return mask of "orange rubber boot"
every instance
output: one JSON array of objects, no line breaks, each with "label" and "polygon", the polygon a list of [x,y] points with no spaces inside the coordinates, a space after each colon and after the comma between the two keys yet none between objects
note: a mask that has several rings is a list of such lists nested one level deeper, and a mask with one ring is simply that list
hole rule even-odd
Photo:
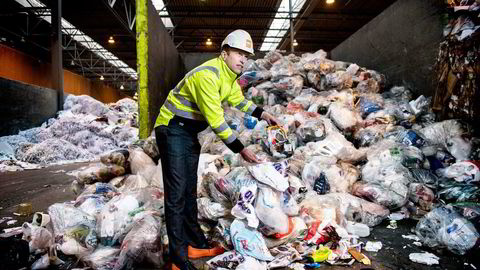
[{"label": "orange rubber boot", "polygon": [[224,253],[225,251],[225,249],[224,248],[219,246],[209,249],[201,249],[195,248],[189,245],[188,248],[188,258],[191,259],[197,259],[205,257],[211,257],[219,255]]}]

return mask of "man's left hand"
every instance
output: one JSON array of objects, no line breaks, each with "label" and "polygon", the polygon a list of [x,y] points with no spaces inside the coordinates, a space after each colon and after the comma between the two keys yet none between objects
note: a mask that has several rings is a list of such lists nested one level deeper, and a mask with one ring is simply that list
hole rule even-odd
[{"label": "man's left hand", "polygon": [[276,118],[269,113],[264,111],[261,116],[262,119],[267,121],[267,122],[270,126],[279,125],[280,123]]}]

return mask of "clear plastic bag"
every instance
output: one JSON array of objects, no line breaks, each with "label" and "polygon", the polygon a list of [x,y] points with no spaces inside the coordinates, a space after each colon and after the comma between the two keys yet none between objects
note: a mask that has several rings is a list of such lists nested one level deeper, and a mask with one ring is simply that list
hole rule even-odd
[{"label": "clear plastic bag", "polygon": [[330,105],[328,115],[329,117],[338,128],[345,131],[346,130],[352,129],[360,123],[362,122],[362,120],[359,114],[347,108],[336,102]]},{"label": "clear plastic bag", "polygon": [[462,255],[477,245],[479,234],[471,222],[461,216],[453,210],[451,206],[441,206],[434,209],[422,218],[417,224],[415,230],[416,234],[420,237],[423,243],[430,247],[442,247],[446,246],[449,250],[457,254]]},{"label": "clear plastic bag", "polygon": [[322,119],[314,119],[310,120],[306,120],[305,123],[301,124],[300,126],[296,128],[296,134],[299,142],[304,145],[305,144],[309,142],[314,142],[323,140],[326,136],[326,129]]},{"label": "clear plastic bag", "polygon": [[156,165],[154,161],[146,154],[141,150],[139,149],[132,149],[128,152],[130,152],[130,156],[129,156],[128,160],[130,163],[130,167],[133,174],[136,174],[144,170],[149,167],[155,167]]},{"label": "clear plastic bag", "polygon": [[213,220],[215,221],[222,217],[227,216],[229,215],[230,211],[230,210],[226,208],[222,205],[219,203],[214,202],[209,199],[210,198],[199,198],[197,199],[198,211],[199,219],[204,219]]},{"label": "clear plastic bag", "polygon": [[445,120],[441,122],[437,122],[427,126],[421,129],[420,132],[426,139],[430,144],[437,145],[441,145],[447,148],[447,139],[455,137],[460,137],[466,133],[467,129],[459,120],[451,119],[453,120]]},{"label": "clear plastic bag", "polygon": [[146,188],[135,191],[126,192],[111,199],[103,208],[98,218],[97,230],[101,243],[107,246],[111,246],[121,241],[121,240],[129,231],[132,227],[133,222],[145,215],[147,210],[159,211],[163,211],[163,194],[160,189],[150,188]]},{"label": "clear plastic bag", "polygon": [[424,184],[429,187],[432,188],[436,188],[438,181],[438,177],[434,174],[428,170],[422,169],[412,169],[410,170],[412,174],[412,175],[416,181],[417,182]]},{"label": "clear plastic bag", "polygon": [[45,228],[24,222],[22,226],[22,230],[23,234],[22,239],[23,239],[29,242],[29,246],[30,252],[48,251],[49,248],[53,245],[54,239],[51,232]]},{"label": "clear plastic bag", "polygon": [[144,216],[140,219],[136,220],[131,229],[125,237],[122,242],[120,253],[114,269],[116,270],[125,269],[132,269],[134,264],[142,262],[146,260],[155,266],[155,268],[160,268],[164,265],[163,256],[163,251],[160,244],[162,242],[162,238],[160,228],[161,226],[160,217],[150,214]]},{"label": "clear plastic bag", "polygon": [[102,163],[107,165],[112,164],[126,168],[128,168],[129,164],[127,162],[129,155],[129,154],[128,150],[116,150],[109,153],[105,154],[100,157],[100,159]]},{"label": "clear plastic bag", "polygon": [[413,202],[420,207],[421,210],[428,211],[432,210],[433,206],[433,202],[435,198],[435,195],[433,191],[425,185],[424,184],[416,183],[411,183],[409,186],[409,199]]},{"label": "clear plastic bag", "polygon": [[219,217],[218,222],[211,232],[211,239],[213,243],[216,243],[223,247],[224,249],[229,250],[233,249],[233,246],[231,236],[230,228],[233,221],[233,219],[225,218],[220,218]]},{"label": "clear plastic bag", "polygon": [[85,195],[77,198],[75,205],[77,208],[94,217],[96,217],[100,212],[103,207],[104,207],[108,200],[105,196],[97,194],[92,194],[90,195]]},{"label": "clear plastic bag", "polygon": [[358,182],[353,185],[352,190],[352,194],[366,199],[386,207],[390,209],[396,209],[401,207],[406,204],[408,197],[408,190],[407,186],[401,185],[396,185],[397,188],[390,187],[390,188],[385,187],[379,184],[362,182]]},{"label": "clear plastic bag", "polygon": [[51,219],[56,243],[58,244],[58,248],[65,254],[70,255],[76,255],[81,257],[89,253],[95,249],[98,243],[96,229],[95,231],[96,223],[95,218],[74,207],[73,205],[65,203],[57,203],[52,205],[48,209],[48,213]]},{"label": "clear plastic bag", "polygon": [[120,254],[120,249],[116,247],[107,247],[99,246],[95,251],[88,255],[82,258],[82,259],[87,265],[96,270],[105,270],[114,268],[118,258],[119,252]]},{"label": "clear plastic bag", "polygon": [[78,183],[83,184],[92,184],[98,182],[107,182],[115,177],[125,174],[125,168],[117,165],[105,165],[101,163],[97,163],[89,166],[84,169],[80,169],[73,173],[76,177]]},{"label": "clear plastic bag", "polygon": [[267,151],[269,151],[271,155],[275,158],[279,159],[286,158],[292,155],[295,147],[290,141],[286,130],[279,126],[271,126],[267,128],[266,133],[267,137],[262,140],[263,145]]},{"label": "clear plastic bag", "polygon": [[242,89],[246,89],[250,86],[255,85],[263,81],[270,79],[272,75],[270,71],[264,70],[258,71],[260,70],[249,70],[251,71],[246,71],[242,73],[240,77],[236,80]]},{"label": "clear plastic bag", "polygon": [[460,161],[462,162],[457,162],[450,166],[444,169],[438,169],[436,173],[441,176],[449,178],[453,178],[455,181],[468,183],[475,182],[480,182],[480,162],[476,161]]}]

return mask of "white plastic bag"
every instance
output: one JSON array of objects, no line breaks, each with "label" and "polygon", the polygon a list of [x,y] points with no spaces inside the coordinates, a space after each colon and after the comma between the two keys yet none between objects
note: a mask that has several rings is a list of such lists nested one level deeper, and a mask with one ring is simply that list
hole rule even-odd
[{"label": "white plastic bag", "polygon": [[267,247],[264,239],[262,235],[257,231],[248,227],[243,221],[237,219],[232,222],[230,229],[231,233],[232,241],[236,251],[240,254],[250,256],[263,261],[270,261],[274,259]]},{"label": "white plastic bag", "polygon": [[288,165],[287,161],[281,161],[283,162],[267,163],[259,164],[252,166],[247,167],[250,172],[256,180],[273,188],[279,191],[284,192],[288,187],[288,176],[286,170]]},{"label": "white plastic bag", "polygon": [[258,218],[262,223],[261,227],[258,229],[265,235],[271,235],[277,233],[283,234],[287,232],[289,228],[288,216],[283,212],[280,202],[282,196],[282,192],[275,191],[268,187],[260,187],[259,192],[257,198],[255,202],[255,211]]}]

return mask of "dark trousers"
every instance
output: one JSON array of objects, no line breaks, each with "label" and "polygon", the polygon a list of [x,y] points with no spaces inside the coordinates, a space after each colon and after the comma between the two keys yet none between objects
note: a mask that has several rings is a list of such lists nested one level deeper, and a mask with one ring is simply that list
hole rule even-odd
[{"label": "dark trousers", "polygon": [[165,213],[166,225],[169,242],[169,253],[173,263],[182,268],[187,258],[187,245],[191,245],[198,248],[208,248],[208,243],[198,223],[197,216],[198,212],[197,205],[197,173],[199,158],[201,147],[198,141],[197,136],[198,132],[204,129],[204,126],[197,127],[176,117],[170,121],[169,126],[160,126],[156,128],[156,139],[160,154],[162,166],[165,198]]}]

